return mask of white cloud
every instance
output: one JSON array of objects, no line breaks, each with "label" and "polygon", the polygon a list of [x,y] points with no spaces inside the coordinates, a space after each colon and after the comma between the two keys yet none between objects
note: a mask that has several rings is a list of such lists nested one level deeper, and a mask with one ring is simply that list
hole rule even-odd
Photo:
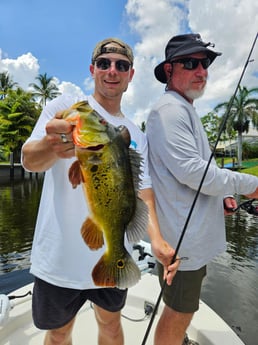
[{"label": "white cloud", "polygon": [[159,0],[158,2],[151,2],[147,0],[128,0],[126,7],[129,23],[132,30],[139,37],[139,41],[134,48],[135,58],[134,66],[135,70],[134,78],[123,99],[123,106],[124,112],[134,119],[135,122],[140,125],[142,121],[145,121],[152,105],[164,90],[165,86],[156,80],[153,73],[154,68],[160,61],[164,60],[164,52],[165,46],[172,34],[179,34],[179,29],[182,23],[186,18],[186,14],[181,6],[177,6],[178,1]]},{"label": "white cloud", "polygon": [[[17,82],[19,86],[26,90],[31,91],[30,83],[36,82],[35,79],[39,74],[40,67],[37,58],[33,56],[30,52],[26,54],[20,56],[15,59],[11,59],[7,58],[1,59],[2,50],[0,50],[0,73],[7,71],[14,82]],[[68,93],[72,95],[83,96],[84,94],[80,87],[70,82],[63,81],[61,82],[55,77],[53,77],[53,82],[58,86],[60,93]]]},{"label": "white cloud", "polygon": [[13,81],[18,83],[20,87],[26,90],[28,87],[29,83],[33,83],[35,78],[38,75],[40,66],[36,57],[34,57],[30,52],[20,56],[16,59],[12,59],[6,58],[2,59],[0,54],[0,72],[8,71],[9,74]]},{"label": "white cloud", "polygon": [[[221,51],[224,54],[216,60],[210,69],[210,77],[206,92],[203,98],[198,101],[198,105],[199,113],[204,114],[200,105],[207,101],[207,105],[210,101],[217,104],[223,101],[227,101],[234,92],[238,83],[249,53],[257,32],[258,24],[258,3],[254,0],[227,0],[229,1],[218,0],[215,2],[211,0],[204,1],[199,0],[189,1],[189,25],[193,32],[200,32],[204,40],[214,42],[216,45],[215,50]],[[253,76],[253,73],[258,71],[257,61],[248,65],[241,84],[250,88],[258,85],[258,78]],[[258,48],[257,44],[252,55],[253,59],[258,56]]]},{"label": "white cloud", "polygon": [[[234,92],[239,79],[258,28],[258,2],[254,0],[205,0],[161,0],[152,2],[148,0],[128,0],[126,6],[126,19],[133,34],[137,41],[134,47],[135,61],[134,66],[136,71],[133,80],[123,98],[123,111],[138,124],[146,120],[150,109],[155,101],[159,98],[166,87],[155,79],[153,72],[155,66],[164,59],[165,45],[172,36],[190,31],[199,32],[204,40],[216,43],[215,50],[220,51],[224,54],[217,58],[214,63],[209,69],[209,79],[206,91],[203,97],[196,101],[195,105],[200,117],[212,110],[214,106],[223,101],[227,101]],[[8,70],[14,81],[19,83],[24,89],[28,88],[29,83],[34,82],[35,78],[39,73],[40,68],[37,58],[30,53],[25,54],[13,59],[9,59],[6,53],[0,49],[0,72]],[[258,67],[257,63],[258,51],[258,41],[252,56],[256,60],[248,65],[242,84],[250,88],[258,85]],[[56,80],[61,92],[68,92],[74,94],[83,94],[81,88],[69,82]],[[87,78],[84,83],[84,88],[87,93],[92,92],[94,80]]]},{"label": "white cloud", "polygon": [[[188,26],[190,31],[200,33],[203,39],[208,42],[210,41],[216,44],[215,50],[223,52],[223,55],[216,60],[209,70],[209,81],[204,96],[195,102],[198,113],[202,116],[213,109],[215,105],[223,101],[227,101],[234,92],[241,74],[258,27],[258,2],[254,0],[216,0],[194,0],[184,1],[162,0],[151,2],[147,0],[128,0],[126,8],[131,28],[139,38],[139,42],[134,46],[135,56],[135,67],[136,71],[133,82],[124,98],[124,107],[127,113],[131,115],[138,124],[145,120],[151,106],[164,90],[164,86],[154,79],[153,72],[155,66],[164,59],[164,53],[165,45],[172,36],[186,32]],[[248,65],[242,84],[250,88],[258,85],[257,74],[258,70],[257,61]],[[254,58],[258,56],[258,49],[257,44],[253,54]]]},{"label": "white cloud", "polygon": [[78,96],[83,97],[84,95],[83,90],[82,92],[81,88],[74,84],[70,82],[66,82],[64,81],[59,84],[59,82],[56,82],[56,85],[58,85],[59,91],[62,93],[67,93],[71,95],[72,96]]}]

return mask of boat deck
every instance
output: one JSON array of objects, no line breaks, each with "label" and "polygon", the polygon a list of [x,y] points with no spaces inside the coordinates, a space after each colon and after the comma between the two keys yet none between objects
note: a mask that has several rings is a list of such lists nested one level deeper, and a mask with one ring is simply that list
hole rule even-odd
[{"label": "boat deck", "polygon": [[[122,312],[123,316],[122,320],[126,345],[141,345],[145,335],[150,319],[146,317],[145,310],[146,304],[151,307],[155,305],[160,291],[157,277],[148,273],[142,276],[141,282],[132,288],[130,288],[126,305]],[[8,322],[0,329],[0,345],[38,345],[43,344],[44,332],[35,328],[32,322],[31,315],[31,297],[29,296],[20,301],[18,298],[15,307],[11,309]],[[199,342],[200,345],[219,345],[223,344],[232,345],[245,345],[240,339],[226,323],[204,303],[200,301],[200,309],[195,315],[188,332],[189,337]],[[73,343],[76,345],[88,344],[93,345],[97,345],[97,327],[93,310],[91,305],[88,301],[83,307],[77,317],[73,333]],[[163,302],[161,302],[158,312],[156,316],[147,340],[145,345],[153,345],[153,335],[157,320],[162,308]],[[21,295],[33,288],[31,284],[15,291],[15,295]]]}]

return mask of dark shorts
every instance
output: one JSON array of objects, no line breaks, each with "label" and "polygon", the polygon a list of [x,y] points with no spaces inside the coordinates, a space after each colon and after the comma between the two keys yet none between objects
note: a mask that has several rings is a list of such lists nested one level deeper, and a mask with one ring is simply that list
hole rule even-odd
[{"label": "dark shorts", "polygon": [[44,281],[38,278],[35,278],[32,301],[32,313],[35,326],[41,329],[47,330],[59,328],[65,325],[75,317],[79,310],[87,300],[89,300],[100,307],[111,312],[116,312],[121,310],[125,304],[127,294],[127,290],[122,290],[115,288],[104,288],[83,290],[79,290],[55,286]]},{"label": "dark shorts", "polygon": [[[171,308],[176,311],[184,313],[193,313],[199,309],[199,302],[202,282],[204,277],[206,276],[206,265],[198,270],[194,271],[178,271],[173,279],[172,285],[166,285],[164,289],[163,298],[164,303]],[[163,285],[163,266],[159,263],[157,263],[160,284]]]}]

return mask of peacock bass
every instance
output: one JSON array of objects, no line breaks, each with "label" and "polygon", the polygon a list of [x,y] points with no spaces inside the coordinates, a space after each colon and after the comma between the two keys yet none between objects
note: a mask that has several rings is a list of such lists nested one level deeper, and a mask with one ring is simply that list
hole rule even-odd
[{"label": "peacock bass", "polygon": [[92,272],[92,277],[96,286],[109,287],[127,288],[136,284],[140,278],[140,270],[126,249],[124,243],[125,232],[129,242],[138,242],[146,232],[148,220],[148,210],[146,204],[137,196],[140,180],[142,158],[136,151],[130,148],[130,135],[128,130],[125,126],[116,127],[109,123],[89,105],[85,100],[62,112],[62,117],[74,125],[73,138],[77,160],[73,163],[69,170],[69,179],[74,188],[82,182],[90,214],[82,225],[81,230],[82,237],[90,249],[97,250],[106,244],[106,251],[97,263]]}]

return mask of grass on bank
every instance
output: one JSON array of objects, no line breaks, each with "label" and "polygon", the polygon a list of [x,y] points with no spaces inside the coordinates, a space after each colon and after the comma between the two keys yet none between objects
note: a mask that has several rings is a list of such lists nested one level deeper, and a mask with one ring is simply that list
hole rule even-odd
[{"label": "grass on bank", "polygon": [[[258,158],[254,158],[254,159],[247,160],[243,160],[242,163],[242,168],[237,170],[236,171],[253,175],[258,177]],[[233,159],[228,157],[226,158],[224,158],[224,164],[231,163],[232,163]],[[221,158],[217,158],[216,160],[218,165],[221,166],[222,159]],[[237,160],[235,157],[235,162],[237,162]]]}]

